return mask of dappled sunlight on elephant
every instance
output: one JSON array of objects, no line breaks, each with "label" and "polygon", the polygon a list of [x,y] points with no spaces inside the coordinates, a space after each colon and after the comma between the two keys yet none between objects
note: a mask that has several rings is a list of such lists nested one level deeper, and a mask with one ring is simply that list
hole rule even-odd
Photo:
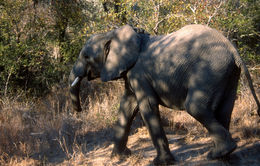
[{"label": "dappled sunlight on elephant", "polygon": [[81,111],[79,95],[81,81],[85,76],[89,81],[100,77],[103,82],[123,78],[125,82],[125,91],[120,103],[118,122],[115,127],[114,146],[112,156],[126,156],[132,153],[126,146],[132,122],[137,113],[140,112],[145,124],[148,129],[153,143],[157,152],[157,156],[154,160],[154,164],[172,164],[176,162],[174,157],[170,151],[168,142],[161,122],[159,110],[159,105],[171,108],[185,109],[188,113],[202,124],[208,131],[214,142],[214,147],[208,154],[209,159],[217,159],[226,156],[235,150],[236,144],[229,132],[229,126],[241,70],[243,71],[248,80],[250,88],[258,107],[258,114],[260,114],[260,105],[255,93],[250,75],[245,65],[234,46],[221,34],[215,30],[203,25],[188,25],[179,30],[168,35],[160,36],[152,36],[140,29],[126,25],[122,27],[106,33],[94,35],[88,40],[81,51],[77,61],[74,65],[70,75],[70,92],[73,110]]}]

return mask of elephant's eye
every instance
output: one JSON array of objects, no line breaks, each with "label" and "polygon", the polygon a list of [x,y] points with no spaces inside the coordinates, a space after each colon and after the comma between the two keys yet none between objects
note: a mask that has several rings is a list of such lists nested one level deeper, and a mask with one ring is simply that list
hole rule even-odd
[{"label": "elephant's eye", "polygon": [[95,61],[96,60],[92,57],[87,56],[86,58],[86,62],[89,63],[94,63]]}]

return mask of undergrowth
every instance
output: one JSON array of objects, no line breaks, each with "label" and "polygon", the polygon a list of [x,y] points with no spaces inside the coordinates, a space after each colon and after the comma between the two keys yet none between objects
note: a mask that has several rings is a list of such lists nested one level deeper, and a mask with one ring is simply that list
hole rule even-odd
[{"label": "undergrowth", "polygon": [[[112,142],[113,132],[112,128],[117,119],[117,111],[119,107],[119,101],[124,90],[122,80],[114,82],[104,83],[97,81],[90,83],[83,81],[82,86],[81,100],[83,108],[83,112],[77,113],[70,111],[70,104],[68,91],[68,87],[64,85],[60,85],[54,88],[52,93],[43,98],[31,101],[25,101],[19,97],[1,97],[0,102],[0,165],[49,165],[62,164],[66,165],[70,164],[75,165],[87,163],[88,159],[87,154],[91,151],[98,147],[110,145]],[[233,136],[237,139],[252,142],[257,139],[260,139],[260,120],[256,113],[256,105],[251,94],[245,87],[240,92],[236,101],[231,122],[231,131]],[[209,137],[204,127],[196,121],[184,111],[172,111],[160,106],[162,120],[167,127],[176,134],[185,135],[187,143],[199,137]],[[140,160],[140,155],[136,157],[135,163]],[[141,121],[140,117],[134,121]],[[134,129],[139,126],[134,125]],[[257,89],[258,94],[259,96],[259,89]]]}]

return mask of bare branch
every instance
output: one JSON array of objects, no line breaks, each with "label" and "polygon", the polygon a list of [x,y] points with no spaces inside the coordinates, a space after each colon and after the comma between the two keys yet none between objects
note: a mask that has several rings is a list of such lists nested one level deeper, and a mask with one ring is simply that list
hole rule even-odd
[{"label": "bare branch", "polygon": [[198,24],[196,17],[197,3],[193,6],[195,7],[190,7],[192,6],[189,7],[193,13],[194,21],[195,24]]},{"label": "bare branch", "polygon": [[11,67],[10,71],[9,72],[5,86],[4,95],[6,98],[7,94],[8,86],[10,78],[13,72],[13,68],[15,67]]},{"label": "bare branch", "polygon": [[167,19],[165,18],[162,19],[156,23],[155,28],[154,26],[153,30],[156,35],[158,34],[158,30],[159,24],[163,22],[163,21]]},{"label": "bare branch", "polygon": [[158,34],[158,27],[159,23],[163,21],[164,19],[159,21],[160,13],[160,5],[161,5],[159,1],[158,5],[154,0],[152,0],[154,7],[154,12],[155,10],[154,17],[154,18],[156,21],[157,22],[155,27],[153,29],[154,33],[157,34]]},{"label": "bare branch", "polygon": [[196,6],[192,7],[190,6],[191,11],[194,13],[196,12],[197,8]]},{"label": "bare branch", "polygon": [[223,2],[224,1],[220,1],[220,3],[216,8],[215,6],[215,10],[214,13],[210,16],[209,17],[207,24],[208,25],[209,25],[213,17],[215,17],[218,13],[220,7],[222,6]]},{"label": "bare branch", "polygon": [[170,18],[171,17],[175,16],[176,17],[180,17],[184,15],[174,14],[170,14],[168,15],[159,21],[158,21],[153,29],[154,33],[157,34],[158,34],[158,30],[159,24],[160,24],[164,21]]}]

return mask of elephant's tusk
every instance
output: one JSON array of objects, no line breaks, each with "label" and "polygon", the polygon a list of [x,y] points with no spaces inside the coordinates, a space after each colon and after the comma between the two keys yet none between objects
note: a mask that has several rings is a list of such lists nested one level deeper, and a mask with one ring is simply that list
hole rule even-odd
[{"label": "elephant's tusk", "polygon": [[79,77],[76,77],[72,84],[71,83],[71,87],[74,87],[79,81],[80,80]]}]

